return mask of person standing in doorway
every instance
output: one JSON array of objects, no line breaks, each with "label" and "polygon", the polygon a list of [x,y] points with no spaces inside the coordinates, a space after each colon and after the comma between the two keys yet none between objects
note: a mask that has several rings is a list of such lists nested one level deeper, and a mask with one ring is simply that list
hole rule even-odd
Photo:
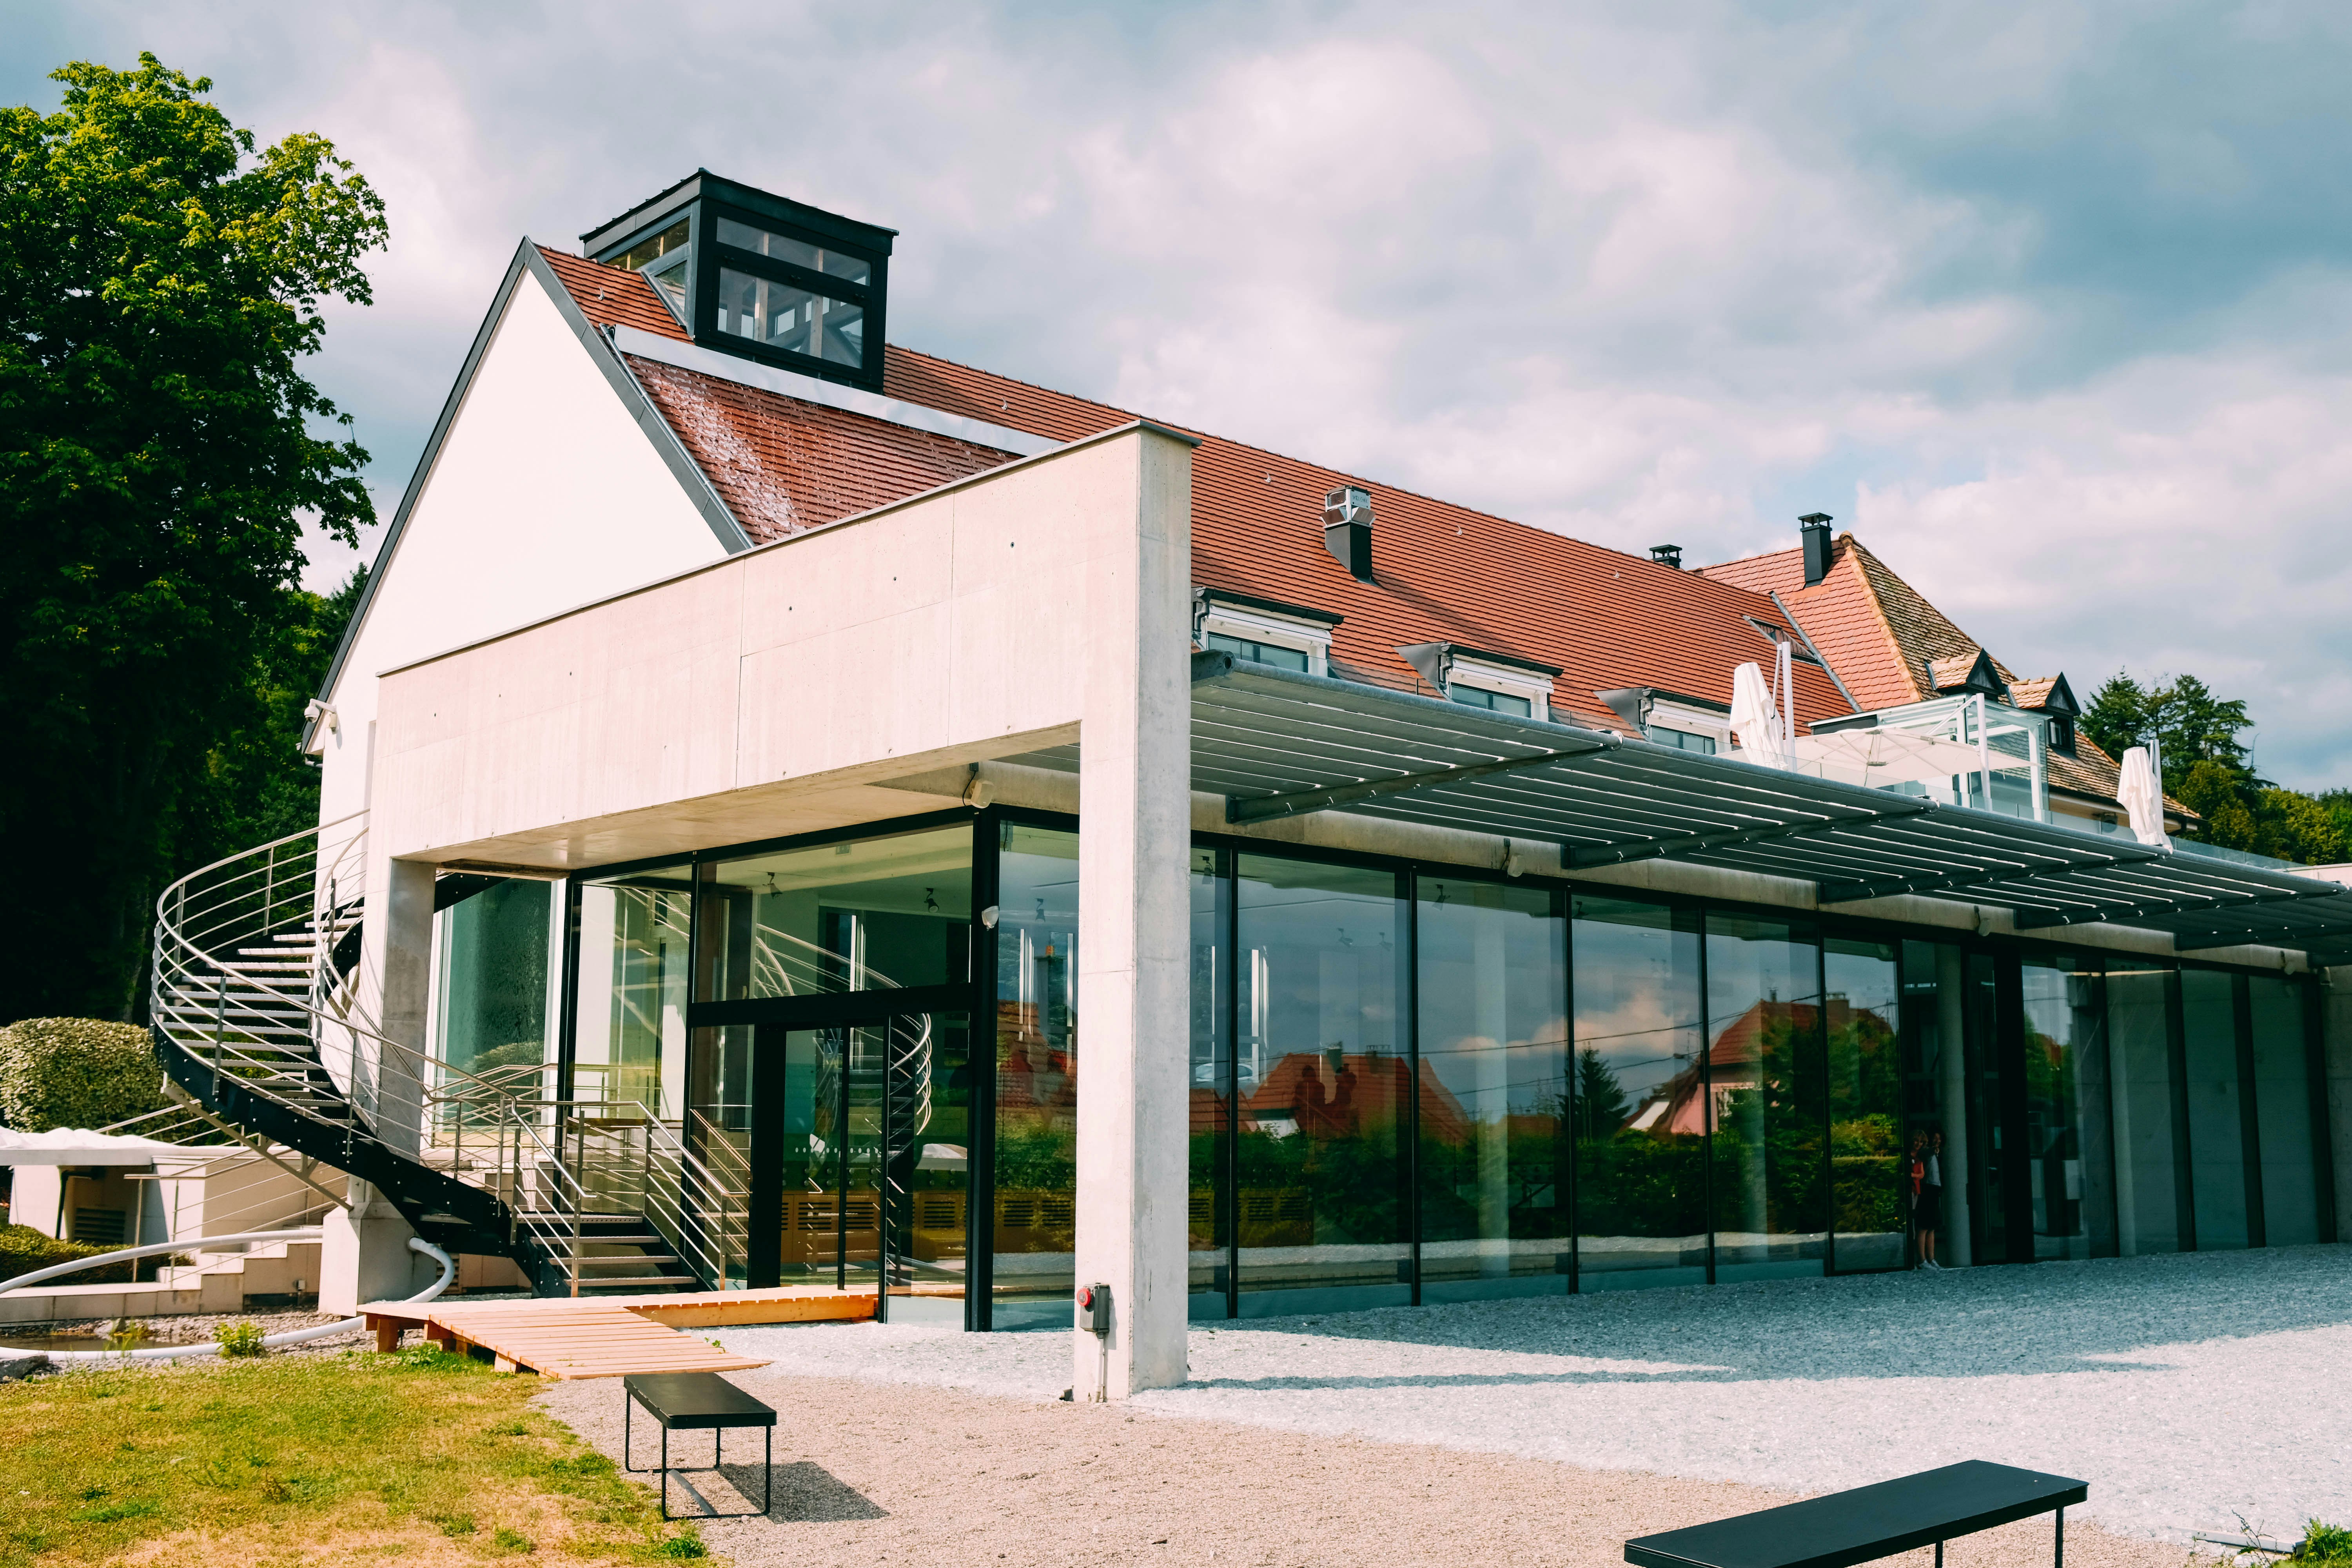
[{"label": "person standing in doorway", "polygon": [[1937,1259],[1937,1234],[1939,1227],[1942,1199],[1939,1156],[1943,1139],[1938,1130],[1930,1135],[1926,1148],[1923,1173],[1916,1210],[1916,1221],[1918,1231],[1922,1268],[1942,1272],[1942,1267]]}]

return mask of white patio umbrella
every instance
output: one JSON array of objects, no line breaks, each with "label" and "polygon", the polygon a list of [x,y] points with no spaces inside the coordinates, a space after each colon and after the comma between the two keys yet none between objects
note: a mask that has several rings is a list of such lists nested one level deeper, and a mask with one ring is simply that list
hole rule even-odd
[{"label": "white patio umbrella", "polygon": [[2148,749],[2141,746],[2126,749],[2121,760],[2118,802],[2126,808],[2135,836],[2142,844],[2170,847],[2164,827],[2162,791],[2157,782]]},{"label": "white patio umbrella", "polygon": [[1750,661],[1736,667],[1730,720],[1745,760],[1759,765],[1785,769],[1791,767],[1794,760],[1789,751],[1781,719],[1776,710],[1771,693],[1759,664]]}]

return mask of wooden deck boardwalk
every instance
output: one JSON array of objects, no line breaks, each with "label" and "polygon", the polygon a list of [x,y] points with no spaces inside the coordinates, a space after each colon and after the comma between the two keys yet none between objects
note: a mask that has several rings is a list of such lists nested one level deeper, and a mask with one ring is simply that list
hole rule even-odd
[{"label": "wooden deck boardwalk", "polygon": [[404,1330],[421,1326],[427,1340],[459,1354],[478,1348],[489,1353],[499,1371],[529,1371],[557,1379],[612,1377],[638,1373],[741,1371],[768,1363],[734,1354],[681,1328],[737,1324],[871,1319],[875,1296],[789,1288],[782,1289],[614,1297],[371,1303],[359,1309],[381,1350],[393,1349]]}]

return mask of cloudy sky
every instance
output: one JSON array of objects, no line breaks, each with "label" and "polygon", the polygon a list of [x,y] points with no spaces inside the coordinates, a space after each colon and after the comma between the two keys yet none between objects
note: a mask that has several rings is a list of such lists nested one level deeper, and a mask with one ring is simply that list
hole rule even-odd
[{"label": "cloudy sky", "polygon": [[48,69],[73,57],[130,66],[142,47],[215,81],[217,100],[265,138],[308,130],[331,136],[388,199],[394,243],[375,267],[377,304],[337,315],[316,374],[356,419],[388,514],[519,235],[561,245],[698,166],[900,230],[890,311],[894,340],[1629,550],[1672,541],[1703,562],[1792,543],[1799,512],[1832,512],[2021,673],[2067,672],[2084,696],[2107,674],[2191,671],[2254,705],[2261,770],[2301,788],[2352,783],[2352,6],[2334,5],[1794,4],[1396,7],[1337,4],[1120,6],[701,5],[27,5],[0,0],[0,94],[49,107]]}]

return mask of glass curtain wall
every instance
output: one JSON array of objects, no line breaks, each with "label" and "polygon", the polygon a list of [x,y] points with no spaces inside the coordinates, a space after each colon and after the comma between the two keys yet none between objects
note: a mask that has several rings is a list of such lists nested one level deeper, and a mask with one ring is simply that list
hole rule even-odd
[{"label": "glass curtain wall", "polygon": [[[1896,1262],[1913,1264],[1932,1259],[1941,1267],[1969,1267],[1974,1258],[1971,1215],[1977,1140],[1970,1131],[1984,1125],[1983,1108],[1970,1104],[1969,1068],[1969,976],[1966,954],[1957,943],[1902,942],[1903,1130],[1895,1174],[1900,1221],[1909,1239],[1909,1248]],[[1833,1094],[1837,1092],[1838,1068],[1832,1062]]]},{"label": "glass curtain wall", "polygon": [[2321,1214],[2313,1110],[2311,1060],[2305,1009],[2305,986],[2279,976],[2248,975],[2242,978],[2247,989],[2263,1245],[2273,1247],[2310,1245],[2321,1239]]},{"label": "glass curtain wall", "polygon": [[1708,1238],[1706,1194],[1706,1106],[1699,1074],[1703,1026],[1699,912],[1631,900],[1579,897],[1572,905],[1574,1086],[1570,1114],[1575,1146],[1577,1263],[1580,1289],[1706,1282]]},{"label": "glass curtain wall", "polygon": [[[1830,1131],[1831,1266],[1841,1273],[1895,1268],[1906,1264],[1907,1189],[1903,1103],[1902,1000],[1895,945],[1832,936],[1823,942],[1823,978]],[[1935,1164],[1923,1173],[1942,1176],[1943,1152],[1931,1134],[1924,1151]]]},{"label": "glass curtain wall", "polygon": [[1546,889],[1423,876],[1418,879],[1414,920],[1421,1069],[1418,1094],[1421,1259],[1423,1300],[1567,1292],[1572,1283],[1566,1000],[1566,927],[1559,896]]},{"label": "glass curtain wall", "polygon": [[1825,1264],[1828,1208],[1824,1080],[1818,942],[1810,927],[1710,911],[1706,919],[1706,964],[1709,1039],[1701,1065],[1712,1117],[1708,1180],[1714,1226],[1714,1275],[1717,1281],[1822,1273]]},{"label": "glass curtain wall", "polygon": [[1232,915],[1231,886],[1224,875],[1224,851],[1194,849],[1190,870],[1191,939],[1188,1239],[1191,1315],[1216,1320],[1229,1315],[1232,1267],[1227,1195],[1232,1156],[1233,1065],[1228,1023],[1234,998],[1229,931]]},{"label": "glass curtain wall", "polygon": [[1076,833],[1006,822],[999,827],[994,1144],[992,1321],[998,1328],[1068,1323],[1068,1296],[1075,1287],[1075,1181],[1077,1035],[1078,837]]},{"label": "glass curtain wall", "polygon": [[2248,1205],[2245,1121],[2236,1022],[2238,977],[2225,972],[2189,968],[2179,974],[2196,1247],[2201,1251],[2237,1249],[2252,1245]]},{"label": "glass curtain wall", "polygon": [[569,1099],[621,1112],[633,1106],[655,1120],[675,1120],[681,1112],[685,1083],[691,908],[691,866],[681,864],[588,880],[578,888],[574,1043],[570,1068]]},{"label": "glass curtain wall", "polygon": [[1454,1098],[1425,1069],[1414,1086],[1400,1025],[1407,1016],[1401,946],[1405,915],[1402,876],[1391,871],[1244,855],[1237,857],[1235,889],[1240,964],[1235,1074],[1239,1131],[1235,1148],[1239,1302],[1243,1312],[1339,1310],[1408,1303],[1412,1291],[1411,1210],[1406,1146],[1417,1093],[1437,1108]]},{"label": "glass curtain wall", "polygon": [[[872,1287],[879,1263],[886,1200],[893,1235],[893,1293],[961,1298],[967,1260],[967,1185],[971,1138],[969,1030],[962,1014],[907,1012],[853,1026],[807,1029],[735,1024],[696,1031],[698,1052],[687,1125],[692,1143],[721,1185],[744,1192],[773,1176],[781,1189],[777,1275],[782,1281]],[[963,826],[705,860],[698,870],[698,1001],[753,1003],[948,984],[969,979],[971,831]],[[773,1093],[781,1111],[780,1142],[754,1155],[754,1093]]]},{"label": "glass curtain wall", "polygon": [[540,880],[502,880],[447,908],[440,913],[440,974],[436,1001],[438,1055],[450,1066],[523,1096],[535,1094],[547,1053],[551,885]]},{"label": "glass curtain wall", "polygon": [[2021,961],[2024,1055],[2025,1141],[2036,1258],[2075,1258],[2116,1255],[2113,1159],[2105,1008],[2097,958],[2062,952],[2027,955]]},{"label": "glass curtain wall", "polygon": [[2176,970],[2112,954],[2105,973],[2116,1248],[2121,1256],[2178,1252],[2192,1245],[2182,1162],[2186,1154],[2187,1106],[2179,1080],[2179,986]]}]

